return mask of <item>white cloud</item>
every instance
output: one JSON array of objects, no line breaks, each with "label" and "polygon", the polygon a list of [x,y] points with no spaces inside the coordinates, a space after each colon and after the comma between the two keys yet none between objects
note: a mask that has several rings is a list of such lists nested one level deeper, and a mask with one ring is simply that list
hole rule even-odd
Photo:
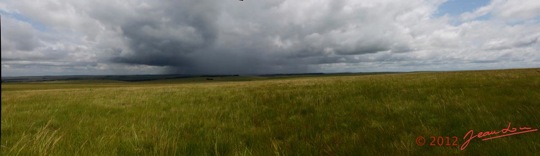
[{"label": "white cloud", "polygon": [[[153,73],[166,71],[194,73],[252,73],[383,70],[410,70],[469,69],[507,67],[538,67],[540,58],[539,50],[540,26],[538,21],[531,20],[540,14],[540,2],[535,0],[519,1],[495,0],[486,6],[461,15],[462,24],[451,24],[451,18],[446,16],[438,17],[433,15],[444,1],[416,0],[407,1],[387,0],[356,1],[352,0],[317,0],[303,1],[283,0],[261,1],[221,1],[213,0],[191,1],[184,0],[171,2],[130,0],[62,1],[54,0],[32,1],[20,0],[0,3],[0,9],[7,14],[19,14],[47,28],[39,31],[32,24],[10,16],[3,16],[3,27],[13,29],[2,36],[2,73],[21,74],[42,74],[46,71],[59,74],[82,73],[92,74],[113,73]],[[487,19],[476,20],[482,16],[491,16]]]},{"label": "white cloud", "polygon": [[540,1],[536,0],[492,0],[491,3],[486,6],[481,7],[472,12],[468,12],[461,15],[462,19],[467,21],[472,20],[481,16],[490,14],[492,18],[502,20],[518,21],[532,19],[540,16]]}]

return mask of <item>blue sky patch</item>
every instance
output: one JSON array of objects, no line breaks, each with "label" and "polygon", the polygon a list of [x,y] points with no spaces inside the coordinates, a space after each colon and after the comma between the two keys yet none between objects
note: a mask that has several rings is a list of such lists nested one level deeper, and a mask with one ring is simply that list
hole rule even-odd
[{"label": "blue sky patch", "polygon": [[17,13],[10,13],[3,10],[0,10],[0,15],[4,16],[2,17],[6,17],[8,16],[15,19],[16,20],[28,23],[34,28],[38,30],[43,32],[47,30],[47,27],[44,25],[38,22],[34,21],[27,17],[21,14]]},{"label": "blue sky patch", "polygon": [[446,15],[453,16],[458,16],[466,12],[472,12],[480,7],[488,5],[490,2],[490,0],[448,0],[448,1],[440,5],[436,14],[436,16],[442,16],[448,14]]}]

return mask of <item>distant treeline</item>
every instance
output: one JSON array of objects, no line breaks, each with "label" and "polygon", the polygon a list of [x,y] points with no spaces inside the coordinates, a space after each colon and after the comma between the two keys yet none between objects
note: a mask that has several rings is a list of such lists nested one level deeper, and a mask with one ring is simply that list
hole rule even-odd
[{"label": "distant treeline", "polygon": [[[82,80],[111,80],[131,82],[145,81],[160,80],[170,79],[191,78],[195,78],[199,77],[203,78],[207,77],[207,80],[213,80],[213,78],[224,77],[238,77],[242,76],[237,74],[225,75],[190,75],[172,74],[167,75],[78,75],[56,76],[30,76],[8,77],[2,77],[1,79],[2,83],[7,82],[31,82],[54,81],[59,81]],[[310,76],[333,75],[362,75],[385,74],[394,73],[392,72],[368,72],[364,73],[298,73],[276,74],[250,75],[244,75],[247,76],[272,77],[302,76]]]}]

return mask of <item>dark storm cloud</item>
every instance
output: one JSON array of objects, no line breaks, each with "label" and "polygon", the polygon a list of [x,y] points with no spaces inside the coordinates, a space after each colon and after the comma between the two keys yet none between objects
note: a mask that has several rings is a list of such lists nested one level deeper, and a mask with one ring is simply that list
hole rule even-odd
[{"label": "dark storm cloud", "polygon": [[209,47],[215,42],[217,33],[216,22],[217,12],[213,2],[209,1],[177,1],[158,4],[152,4],[157,6],[147,6],[153,8],[141,9],[145,13],[121,24],[121,28],[123,35],[127,38],[127,42],[132,52],[124,56],[119,56],[112,59],[112,61],[116,62],[132,64],[140,64],[156,66],[163,66],[180,67],[191,66],[194,62],[186,56],[201,49]]},{"label": "dark storm cloud", "polygon": [[[128,52],[112,58],[113,62],[129,64],[138,64],[169,67],[168,71],[186,73],[262,73],[270,71],[275,72],[309,72],[311,65],[342,62],[347,59],[336,60],[334,55],[357,55],[392,50],[395,43],[400,41],[384,36],[377,36],[380,21],[369,22],[374,18],[361,13],[357,15],[349,13],[344,16],[337,16],[345,5],[342,0],[329,4],[325,8],[311,7],[304,11],[316,11],[324,13],[306,20],[310,16],[308,12],[301,12],[290,14],[291,4],[263,2],[258,3],[220,3],[210,0],[205,1],[184,1],[161,3],[150,3],[134,12],[144,13],[122,19],[120,29],[129,46]],[[97,11],[95,17],[106,17],[103,21],[111,19]],[[358,20],[366,22],[359,27]],[[394,31],[392,27],[384,26],[389,28],[390,33]],[[289,16],[298,16],[303,18],[298,19]],[[368,12],[360,8],[360,12]]]}]

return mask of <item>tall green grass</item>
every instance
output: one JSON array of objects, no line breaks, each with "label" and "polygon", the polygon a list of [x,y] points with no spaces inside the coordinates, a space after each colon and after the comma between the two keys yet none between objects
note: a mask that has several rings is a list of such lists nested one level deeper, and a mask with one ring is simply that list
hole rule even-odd
[{"label": "tall green grass", "polygon": [[511,122],[513,127],[526,126],[540,129],[540,69],[510,70],[372,75],[321,77],[307,77],[284,79],[263,79],[252,81],[203,82],[195,81],[186,82],[173,80],[134,83],[118,82],[3,83],[2,88],[1,151],[3,155],[244,155],[445,155],[453,154],[468,155],[532,155],[540,152],[540,131],[485,141],[473,140],[463,152],[456,147],[418,146],[414,139],[423,135],[430,144],[429,136],[458,136],[460,144],[464,142],[463,137],[468,130],[482,131],[499,130]]}]

